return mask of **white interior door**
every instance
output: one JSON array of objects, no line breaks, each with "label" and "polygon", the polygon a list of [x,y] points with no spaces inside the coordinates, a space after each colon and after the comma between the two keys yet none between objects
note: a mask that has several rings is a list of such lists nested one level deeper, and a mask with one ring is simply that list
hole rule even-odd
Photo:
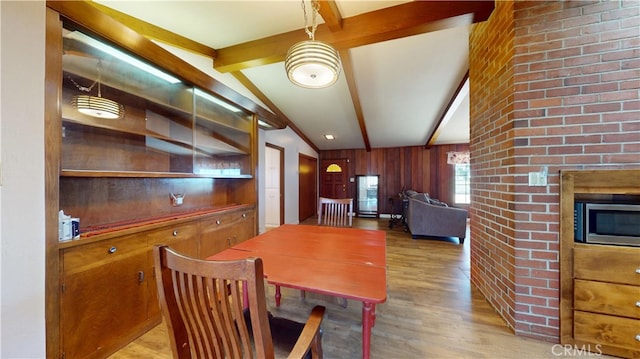
[{"label": "white interior door", "polygon": [[267,146],[265,153],[265,165],[266,169],[265,180],[265,227],[277,227],[281,224],[280,217],[280,195],[281,191],[280,186],[281,181],[280,176],[280,151],[271,147]]}]

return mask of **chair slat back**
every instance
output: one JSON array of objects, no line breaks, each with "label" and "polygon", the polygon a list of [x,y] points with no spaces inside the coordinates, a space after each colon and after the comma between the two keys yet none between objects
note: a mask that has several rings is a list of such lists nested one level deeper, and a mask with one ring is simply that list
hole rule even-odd
[{"label": "chair slat back", "polygon": [[318,225],[323,225],[337,227],[352,227],[353,202],[353,198],[340,199],[336,199],[321,197],[319,198],[318,215]]},{"label": "chair slat back", "polygon": [[[262,262],[260,258],[232,261],[207,261],[190,258],[182,255],[165,246],[154,246],[154,255],[158,292],[163,313],[166,319],[174,358],[253,358],[254,352],[257,358],[274,358],[274,351],[266,308]],[[246,282],[253,336],[252,341],[243,311],[243,286]]]}]

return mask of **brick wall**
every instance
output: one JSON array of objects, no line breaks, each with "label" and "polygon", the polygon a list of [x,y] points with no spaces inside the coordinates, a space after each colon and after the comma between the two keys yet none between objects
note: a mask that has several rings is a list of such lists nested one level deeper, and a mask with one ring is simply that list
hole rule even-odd
[{"label": "brick wall", "polygon": [[[498,2],[490,20],[474,27],[470,39],[471,131],[472,174],[471,243],[472,280],[517,334],[556,342],[559,335],[559,200],[558,171],[563,169],[640,168],[640,1],[540,2],[519,1],[514,2]],[[538,170],[547,165],[549,186],[544,187],[528,187],[528,173]]]}]

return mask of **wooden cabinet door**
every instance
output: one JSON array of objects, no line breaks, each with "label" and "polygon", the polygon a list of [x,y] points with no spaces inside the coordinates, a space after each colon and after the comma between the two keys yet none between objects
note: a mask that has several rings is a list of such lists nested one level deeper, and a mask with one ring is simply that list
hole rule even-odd
[{"label": "wooden cabinet door", "polygon": [[232,218],[228,215],[222,215],[209,218],[207,218],[200,221],[200,257],[204,259],[205,258],[221,251],[231,246],[232,240],[235,230],[233,226]]},{"label": "wooden cabinet door", "polygon": [[253,210],[249,211],[246,211],[240,214],[240,221],[236,228],[236,234],[233,245],[237,244],[253,237],[256,236],[256,232],[255,215]]},{"label": "wooden cabinet door", "polygon": [[91,266],[87,269],[64,276],[61,296],[60,323],[60,333],[62,341],[62,351],[66,358],[104,357],[133,338],[132,333],[137,331],[147,323],[147,280],[151,274],[147,272],[147,254],[144,249],[124,254],[118,260],[111,260]]}]

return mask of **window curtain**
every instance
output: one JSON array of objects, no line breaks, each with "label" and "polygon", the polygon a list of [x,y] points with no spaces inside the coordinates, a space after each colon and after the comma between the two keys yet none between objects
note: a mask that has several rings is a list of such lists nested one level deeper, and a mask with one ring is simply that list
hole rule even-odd
[{"label": "window curtain", "polygon": [[450,164],[469,164],[470,162],[470,153],[471,152],[468,151],[464,152],[448,152],[447,155],[447,163]]}]

